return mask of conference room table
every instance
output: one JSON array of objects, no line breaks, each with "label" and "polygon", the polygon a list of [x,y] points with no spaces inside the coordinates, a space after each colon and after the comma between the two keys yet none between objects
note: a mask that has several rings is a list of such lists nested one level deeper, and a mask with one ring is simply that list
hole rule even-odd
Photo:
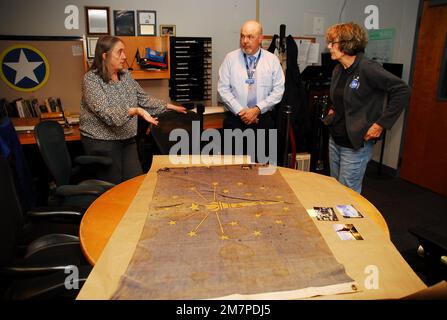
[{"label": "conference room table", "polygon": [[[320,299],[394,299],[406,296],[427,288],[405,261],[391,242],[388,227],[382,215],[367,199],[338,183],[335,179],[319,174],[278,167],[280,173],[295,193],[298,199],[307,210],[315,206],[334,207],[338,204],[353,204],[365,217],[354,221],[347,219],[336,223],[353,223],[365,240],[361,241],[340,241],[330,223],[312,218],[324,239],[337,260],[344,265],[347,274],[358,283],[359,289],[356,293],[316,297]],[[99,197],[87,210],[80,225],[80,240],[84,255],[94,268],[77,299],[109,299],[117,287],[121,276],[125,272],[134,251],[146,219],[147,209],[155,187],[157,170],[166,167],[177,167],[186,165],[173,165],[167,156],[154,156],[152,167],[148,174],[133,178],[116,186]],[[367,280],[371,270],[379,270],[379,288],[368,289]],[[233,163],[247,163],[247,158],[233,159]]]}]

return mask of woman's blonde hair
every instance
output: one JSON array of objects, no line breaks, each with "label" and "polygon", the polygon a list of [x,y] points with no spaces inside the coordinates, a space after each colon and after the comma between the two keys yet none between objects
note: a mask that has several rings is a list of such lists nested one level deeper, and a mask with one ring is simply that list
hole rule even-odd
[{"label": "woman's blonde hair", "polygon": [[334,25],[329,28],[326,33],[326,40],[328,43],[337,41],[339,45],[339,50],[346,54],[353,56],[360,52],[364,52],[364,48],[365,49],[368,42],[368,38],[367,34],[363,28],[357,24],[353,22],[345,23]]}]

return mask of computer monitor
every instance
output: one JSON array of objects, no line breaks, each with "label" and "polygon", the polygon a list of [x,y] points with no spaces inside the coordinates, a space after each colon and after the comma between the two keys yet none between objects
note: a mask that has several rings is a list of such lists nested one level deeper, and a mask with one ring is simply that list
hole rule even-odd
[{"label": "computer monitor", "polygon": [[330,81],[332,74],[332,68],[331,70],[329,66],[307,66],[301,73],[301,78],[305,81],[321,81],[323,82]]}]

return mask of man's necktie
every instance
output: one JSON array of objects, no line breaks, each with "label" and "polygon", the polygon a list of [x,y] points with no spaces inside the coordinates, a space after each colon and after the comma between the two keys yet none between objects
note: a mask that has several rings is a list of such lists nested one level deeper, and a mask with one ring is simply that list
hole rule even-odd
[{"label": "man's necktie", "polygon": [[253,72],[255,62],[256,58],[255,56],[248,56],[248,61],[250,73],[252,73],[253,75],[253,81],[254,79],[255,81],[252,85],[251,83],[248,87],[247,104],[248,107],[252,107],[256,106],[257,102],[257,96],[256,98],[257,93],[256,86],[256,82]]}]

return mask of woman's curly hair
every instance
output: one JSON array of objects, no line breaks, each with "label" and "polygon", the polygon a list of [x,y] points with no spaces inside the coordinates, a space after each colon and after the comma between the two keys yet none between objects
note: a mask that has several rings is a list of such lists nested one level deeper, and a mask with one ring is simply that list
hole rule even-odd
[{"label": "woman's curly hair", "polygon": [[364,48],[365,49],[368,42],[368,38],[367,34],[363,28],[354,22],[345,23],[339,24],[334,25],[329,28],[326,33],[326,40],[328,43],[337,41],[339,45],[339,50],[348,55],[353,56],[360,52],[364,52]]}]

